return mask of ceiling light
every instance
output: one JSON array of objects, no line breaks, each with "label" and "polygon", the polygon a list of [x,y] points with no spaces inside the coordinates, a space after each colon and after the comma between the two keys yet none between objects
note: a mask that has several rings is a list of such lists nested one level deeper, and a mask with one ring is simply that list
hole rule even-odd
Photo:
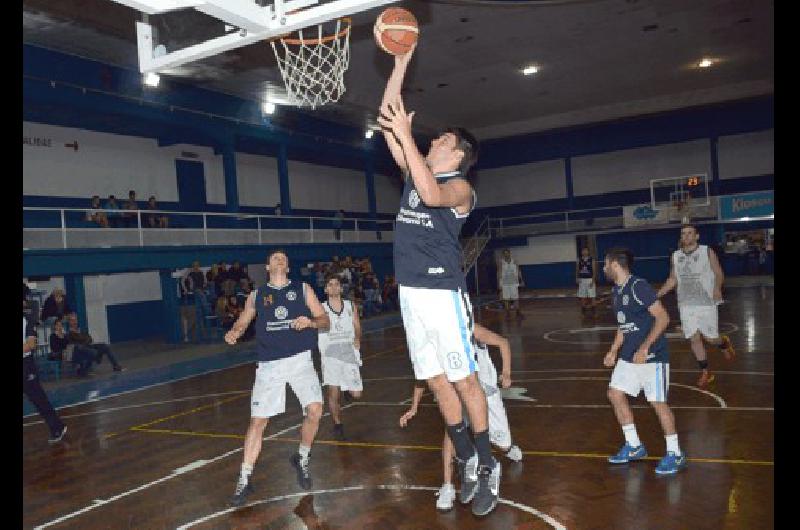
[{"label": "ceiling light", "polygon": [[525,75],[531,75],[536,73],[540,70],[538,66],[531,65],[524,68],[523,67],[522,73]]},{"label": "ceiling light", "polygon": [[144,81],[145,85],[152,87],[158,87],[160,80],[160,76],[156,73],[151,72],[144,75]]},{"label": "ceiling light", "polygon": [[715,62],[711,59],[707,58],[703,58],[698,64],[698,67],[703,68],[707,68],[713,65],[714,63]]},{"label": "ceiling light", "polygon": [[371,129],[368,129],[365,133],[365,137],[366,139],[370,139],[373,137],[374,133],[375,132]]},{"label": "ceiling light", "polygon": [[276,107],[275,103],[269,102],[264,102],[262,105],[262,112],[265,114],[270,115],[274,113],[276,109]]}]

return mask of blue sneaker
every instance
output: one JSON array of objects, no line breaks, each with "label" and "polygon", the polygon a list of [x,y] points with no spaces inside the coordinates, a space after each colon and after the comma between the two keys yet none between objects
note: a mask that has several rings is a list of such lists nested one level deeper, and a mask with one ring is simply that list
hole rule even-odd
[{"label": "blue sneaker", "polygon": [[643,444],[635,448],[632,447],[626,442],[616,454],[608,457],[608,462],[614,464],[622,464],[643,459],[648,455]]},{"label": "blue sneaker", "polygon": [[687,466],[687,459],[685,454],[677,455],[672,452],[668,452],[660,461],[655,470],[658,475],[667,475],[674,474]]}]

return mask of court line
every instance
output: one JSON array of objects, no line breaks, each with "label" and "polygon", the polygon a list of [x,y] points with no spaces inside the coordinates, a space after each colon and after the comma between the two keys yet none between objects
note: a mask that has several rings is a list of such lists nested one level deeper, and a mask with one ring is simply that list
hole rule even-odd
[{"label": "court line", "polygon": [[[180,526],[176,530],[186,530],[194,526],[237,510],[284,500],[311,495],[321,495],[331,493],[336,493],[358,491],[369,489],[398,490],[439,491],[438,487],[399,484],[401,485],[382,485],[368,486],[362,485],[311,491],[289,494],[260,500],[248,503],[238,508],[230,508],[213,513]],[[566,530],[565,526],[548,514],[541,512],[530,506],[505,499],[500,497],[497,503],[510,506],[540,518],[553,528],[557,530]]]},{"label": "court line", "polygon": [[[190,396],[168,400],[156,401],[144,403],[128,405],[117,407],[69,415],[60,415],[60,419],[68,419],[77,417],[81,417],[117,411],[150,406],[154,406],[178,402],[195,400],[234,394],[238,394],[250,392],[249,390],[236,390],[236,391]],[[42,420],[32,422],[23,423],[23,427],[46,423]]]},{"label": "court line", "polygon": [[[544,404],[540,403],[530,404],[521,403],[517,404],[512,404],[504,401],[504,407],[509,408],[581,408],[593,409],[610,408],[611,404]],[[770,412],[774,411],[774,407],[765,407],[729,406],[724,407],[716,406],[678,406],[670,405],[670,409],[675,410],[713,410],[738,412],[755,411],[761,411]],[[360,401],[352,404],[359,406],[405,406],[405,403],[366,401]],[[653,408],[649,405],[630,405],[631,408],[644,409],[648,409]],[[438,407],[437,403],[420,403],[419,406],[432,407]]]},{"label": "court line", "polygon": [[[441,451],[441,446],[393,444],[389,443],[344,441],[334,440],[315,440],[314,444],[342,447],[393,449],[427,451]],[[576,458],[608,458],[609,454],[550,451],[530,451],[522,451],[523,454],[533,456]],[[695,457],[689,457],[688,460],[692,462],[772,466],[775,462],[767,461],[736,459],[722,459]],[[164,434],[203,437],[234,437],[243,438],[242,435],[219,433],[199,433],[192,431],[185,431],[156,429],[139,429],[139,432],[150,432],[160,434]],[[300,438],[273,438],[272,442],[295,443],[300,442]],[[659,461],[661,457],[649,456],[645,460]]]},{"label": "court line", "polygon": [[[195,470],[228,457],[244,450],[242,446],[217,456],[209,460],[199,460],[188,464],[176,469],[168,475],[126,491],[116,495],[108,499],[94,499],[91,504],[81,509],[65,515],[35,527],[34,530],[40,530],[60,523],[97,508],[113,502],[171,479]],[[269,436],[263,438],[264,441],[273,440],[279,436],[302,426],[302,422],[286,428]],[[342,407],[343,410],[352,406],[352,403]],[[330,413],[326,413],[321,416],[324,417],[330,415]],[[141,430],[139,432],[145,432]]]},{"label": "court line", "polygon": [[[564,368],[562,369],[521,370],[513,370],[512,373],[543,373],[566,372],[611,372],[612,369],[606,368]],[[722,371],[714,370],[713,374],[746,375],[775,376],[774,372],[731,371]],[[696,373],[700,370],[670,368],[670,372],[685,373]]]},{"label": "court line", "polygon": [[[55,410],[59,410],[97,402],[110,398],[146,390],[154,387],[186,380],[191,378],[203,376],[257,362],[253,360],[248,360],[225,367],[211,370],[149,385],[138,388],[102,396],[62,406],[56,407]],[[362,360],[373,358],[396,350],[405,348],[404,347],[397,347],[363,357]],[[33,412],[23,416],[23,419],[38,415],[38,412]]]}]

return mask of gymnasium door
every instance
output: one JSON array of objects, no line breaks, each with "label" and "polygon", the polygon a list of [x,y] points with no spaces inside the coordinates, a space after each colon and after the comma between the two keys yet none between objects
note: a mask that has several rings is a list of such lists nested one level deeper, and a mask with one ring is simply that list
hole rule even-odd
[{"label": "gymnasium door", "polygon": [[202,162],[182,160],[175,160],[179,203],[181,211],[189,211],[196,212],[205,210],[207,205],[206,200],[206,194],[204,174],[204,166]]}]

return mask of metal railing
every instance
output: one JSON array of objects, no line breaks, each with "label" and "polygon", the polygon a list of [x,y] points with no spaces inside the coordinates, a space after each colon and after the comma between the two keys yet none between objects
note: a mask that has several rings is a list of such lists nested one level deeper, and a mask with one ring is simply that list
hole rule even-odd
[{"label": "metal railing", "polygon": [[[45,248],[97,248],[121,246],[220,245],[380,242],[392,241],[395,220],[384,220],[347,217],[343,218],[318,216],[266,215],[238,213],[169,211],[161,210],[125,210],[90,208],[23,207],[23,245],[24,249]],[[103,212],[108,222],[107,228],[90,219],[89,214]],[[160,227],[159,217],[167,217],[167,227]]]},{"label": "metal railing", "polygon": [[587,229],[611,229],[624,227],[623,206],[612,206],[592,209],[542,213],[502,218],[489,218],[489,232],[494,237],[526,236],[530,235],[559,233]]}]

